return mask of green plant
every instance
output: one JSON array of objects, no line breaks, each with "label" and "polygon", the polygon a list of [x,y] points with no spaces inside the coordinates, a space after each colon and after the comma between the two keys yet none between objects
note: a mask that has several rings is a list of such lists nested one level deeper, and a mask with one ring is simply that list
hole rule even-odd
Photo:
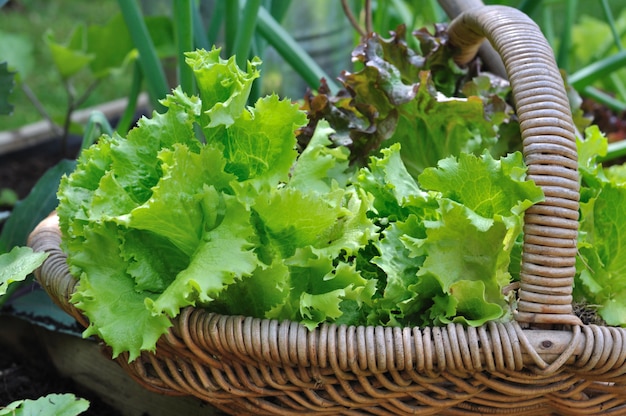
[{"label": "green plant", "polygon": [[77,398],[72,394],[50,394],[34,400],[21,400],[10,403],[3,407],[0,407],[0,416],[20,416],[43,415],[68,416],[76,416],[86,411],[89,406],[89,402],[84,399]]},{"label": "green plant", "polygon": [[[228,55],[235,55],[239,64],[243,65],[253,52],[257,56],[263,57],[263,49],[268,45],[274,47],[287,63],[293,67],[312,88],[317,89],[322,78],[326,79],[332,90],[336,88],[335,83],[305,51],[294,40],[291,35],[282,28],[279,22],[290,3],[289,1],[279,2],[265,2],[258,0],[250,0],[242,3],[241,8],[237,2],[215,2],[208,29],[205,29],[200,14],[198,2],[186,1],[172,1],[174,35],[177,46],[177,72],[179,82],[184,92],[192,95],[195,91],[190,70],[184,62],[183,54],[196,48],[210,49],[210,45],[220,45],[216,34],[224,27],[224,38],[221,46]],[[119,0],[118,4],[139,55],[139,63],[146,80],[147,89],[156,108],[162,108],[157,103],[170,91],[165,78],[165,72],[156,52],[153,39],[145,26],[144,18],[136,0],[128,1]],[[258,92],[254,92],[249,102],[254,102],[258,96]]]},{"label": "green plant", "polygon": [[[124,71],[124,54],[120,58],[119,49],[124,47],[124,43],[111,41],[110,35],[114,35],[115,31],[96,24],[72,23],[73,30],[67,34],[67,42],[58,42],[51,26],[44,34],[41,44],[34,39],[35,32],[31,33],[30,24],[17,26],[24,18],[19,11],[7,11],[2,17],[3,21],[9,19],[0,33],[0,59],[7,62],[10,68],[17,72],[16,78],[18,87],[14,97],[20,104],[17,115],[12,117],[21,120],[28,119],[24,101],[27,96],[34,111],[50,123],[53,132],[65,142],[69,133],[82,134],[82,126],[71,124],[71,116],[74,111],[85,103],[97,92],[96,96],[102,96],[99,86],[104,79],[108,82]],[[41,25],[37,23],[33,24],[37,31],[41,31]],[[106,92],[114,92],[119,83],[113,82],[114,88]],[[48,5],[44,5],[42,12],[48,12]],[[120,91],[116,97],[122,96],[125,91]],[[55,95],[64,93],[65,97]],[[50,62],[41,62],[45,58]]]},{"label": "green plant", "polygon": [[[540,189],[525,179],[525,169],[519,152],[497,160],[483,150],[494,147],[490,135],[506,118],[492,113],[488,123],[484,117],[485,103],[498,102],[497,94],[486,93],[483,98],[444,99],[434,85],[448,89],[464,76],[443,46],[411,70],[405,59],[412,55],[401,39],[367,45],[373,50],[384,49],[393,60],[383,65],[394,82],[378,82],[392,89],[399,102],[379,101],[391,113],[398,110],[407,120],[427,116],[423,108],[436,108],[442,122],[461,111],[466,121],[453,128],[455,139],[418,170],[407,171],[400,157],[401,146],[417,157],[422,149],[409,147],[409,140],[376,142],[387,150],[369,149],[370,167],[351,166],[347,147],[332,147],[333,132],[325,120],[318,121],[308,145],[298,156],[294,131],[306,123],[305,114],[287,101],[268,95],[246,106],[260,60],[252,59],[245,73],[236,67],[234,57],[223,61],[217,49],[187,53],[187,64],[194,70],[199,96],[188,96],[178,87],[162,103],[168,110],[144,120],[124,138],[117,135],[105,137],[82,154],[76,170],[60,183],[58,214],[71,269],[81,279],[72,300],[91,321],[85,334],[101,336],[113,349],[114,356],[128,350],[132,361],[143,349],[151,350],[183,306],[196,305],[224,313],[297,320],[312,328],[325,321],[350,324],[399,325],[456,322],[477,325],[491,319],[507,319],[507,301],[500,289],[510,282],[509,261],[521,228],[521,213],[543,197]],[[475,250],[457,259],[462,275],[440,266],[449,242],[463,239]],[[424,130],[419,141],[442,141],[447,129]],[[364,71],[361,93],[380,80],[378,71]],[[403,85],[395,65],[416,77],[410,85]],[[401,136],[405,128],[400,125],[387,125]],[[484,134],[484,141],[470,140]]]}]

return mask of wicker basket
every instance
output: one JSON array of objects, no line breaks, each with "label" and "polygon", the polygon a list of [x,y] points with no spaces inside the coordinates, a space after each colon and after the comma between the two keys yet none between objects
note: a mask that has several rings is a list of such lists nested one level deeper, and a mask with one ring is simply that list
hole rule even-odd
[{"label": "wicker basket", "polygon": [[[146,388],[166,394],[195,396],[231,414],[350,414],[354,415],[499,414],[626,414],[626,333],[625,329],[582,324],[572,311],[572,287],[575,270],[579,189],[575,135],[568,99],[550,48],[535,23],[515,9],[490,5],[464,13],[449,26],[450,41],[460,47],[459,63],[471,59],[485,36],[489,39],[504,61],[512,87],[522,130],[524,153],[530,177],[543,188],[547,201],[528,210],[525,216],[524,249],[517,310],[511,323],[489,323],[476,329],[454,324],[444,327],[409,328],[357,327],[323,325],[313,332],[296,323],[237,316],[223,316],[192,308],[183,310],[168,334],[159,340],[156,354],[145,353],[129,365],[126,355],[118,358],[119,364]],[[43,221],[29,238],[31,247],[51,254],[36,274],[41,284],[59,306],[86,326],[85,318],[68,301],[77,281],[68,272],[65,255],[59,248],[60,236],[56,216]]]}]

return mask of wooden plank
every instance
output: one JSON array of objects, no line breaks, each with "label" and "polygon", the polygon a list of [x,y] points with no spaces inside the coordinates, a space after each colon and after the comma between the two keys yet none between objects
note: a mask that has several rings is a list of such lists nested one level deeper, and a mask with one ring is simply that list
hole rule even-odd
[{"label": "wooden plank", "polygon": [[[23,149],[50,141],[57,138],[53,126],[46,120],[42,120],[31,124],[26,125],[14,130],[0,131],[0,155]],[[81,124],[85,124],[94,110],[101,111],[107,118],[111,118],[121,115],[127,105],[127,98],[122,98],[117,100],[80,110],[75,111],[72,115],[72,121]],[[143,93],[138,97],[137,108],[143,108],[147,107],[149,102],[147,94]]]}]

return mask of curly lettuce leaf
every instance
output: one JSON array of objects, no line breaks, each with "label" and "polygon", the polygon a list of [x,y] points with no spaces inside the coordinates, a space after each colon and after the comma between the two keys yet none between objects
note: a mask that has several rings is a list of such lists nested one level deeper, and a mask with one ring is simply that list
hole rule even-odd
[{"label": "curly lettuce leaf", "polygon": [[[188,97],[178,87],[162,101],[167,112],[141,119],[125,138],[118,135],[102,137],[97,144],[83,152],[73,173],[64,178],[59,189],[59,213],[64,248],[68,253],[70,271],[81,279],[71,301],[89,317],[90,325],[84,335],[97,335],[111,346],[115,356],[127,350],[132,361],[143,350],[154,350],[158,338],[166,332],[181,308],[190,305],[203,306],[237,291],[225,291],[233,284],[244,281],[250,283],[252,276],[267,277],[271,270],[281,270],[280,261],[270,267],[259,259],[255,245],[261,240],[257,232],[258,215],[250,209],[260,190],[277,190],[281,182],[289,180],[289,171],[297,159],[295,130],[305,123],[306,116],[291,102],[272,96],[261,99],[252,107],[245,107],[249,85],[258,74],[244,74],[231,63],[219,59],[216,52],[198,51],[188,56],[198,80],[201,96]],[[366,206],[346,195],[337,207],[342,215],[355,209],[359,219],[366,218]],[[350,227],[353,215],[345,218],[346,237],[336,231],[340,226],[327,230],[328,238],[348,244],[358,240]],[[256,304],[261,315],[283,300],[286,293]],[[215,123],[206,123],[207,112]],[[263,285],[272,284],[271,278]]]},{"label": "curly lettuce leaf", "polygon": [[579,246],[580,255],[578,289],[583,292],[588,303],[597,305],[599,314],[610,325],[626,325],[626,245],[622,242],[626,241],[626,224],[623,220],[626,215],[626,186],[604,182],[597,196],[592,198],[587,202],[581,204],[581,239]]},{"label": "curly lettuce leaf", "polygon": [[152,196],[147,202],[133,209],[129,214],[118,219],[119,223],[129,227],[153,232],[168,239],[187,256],[191,256],[201,242],[204,230],[214,228],[220,217],[220,206],[222,202],[222,192],[229,190],[229,184],[235,177],[224,172],[225,162],[221,152],[210,146],[204,146],[199,154],[193,153],[184,145],[176,145],[173,151],[166,149],[160,152],[157,157],[161,162],[162,177],[152,189]]},{"label": "curly lettuce leaf", "polygon": [[[511,276],[509,270],[511,254],[521,230],[523,210],[543,199],[543,192],[533,183],[526,180],[525,168],[520,154],[513,154],[496,161],[487,152],[480,157],[468,154],[442,160],[436,168],[427,169],[417,178],[423,187],[430,190],[430,195],[421,190],[422,199],[420,204],[401,194],[414,195],[418,185],[410,181],[411,176],[403,168],[397,145],[384,152],[383,160],[373,160],[369,168],[363,169],[359,177],[366,189],[374,189],[384,203],[384,212],[393,213],[380,241],[375,244],[380,254],[370,260],[385,272],[385,284],[382,298],[378,299],[370,318],[372,324],[402,322],[420,325],[436,323],[457,322],[476,325],[504,316],[507,310],[506,300],[501,293],[502,287],[510,282]],[[369,169],[395,175],[374,181],[366,174]],[[411,186],[405,188],[392,186],[403,182]]]},{"label": "curly lettuce leaf", "polygon": [[254,107],[243,111],[240,117],[222,134],[214,138],[224,145],[224,155],[227,161],[227,171],[235,174],[240,181],[252,180],[256,182],[271,183],[278,181],[286,181],[297,155],[293,131],[306,122],[306,117],[304,113],[298,110],[298,107],[287,100],[281,100],[276,94],[259,99]]},{"label": "curly lettuce leaf", "polygon": [[331,147],[329,136],[335,132],[325,120],[321,120],[309,144],[301,153],[298,158],[298,162],[293,167],[289,181],[289,186],[304,191],[310,191],[320,193],[326,193],[338,187],[347,187],[352,175],[349,165],[349,155],[346,147]]},{"label": "curly lettuce leaf", "polygon": [[137,292],[133,278],[126,273],[127,264],[120,252],[122,234],[114,224],[93,224],[85,230],[85,237],[81,242],[81,249],[73,252],[69,258],[71,272],[80,278],[76,291],[70,300],[88,317],[90,324],[83,336],[95,335],[106,341],[108,345],[112,347],[113,357],[117,357],[120,353],[128,351],[130,361],[138,357],[141,350],[154,351],[157,340],[171,327],[171,320],[164,314],[153,314],[145,305],[146,299],[157,296],[149,292]]},{"label": "curly lettuce leaf", "polygon": [[185,52],[186,64],[193,70],[200,94],[200,98],[202,105],[201,126],[207,134],[207,139],[212,135],[210,129],[220,126],[229,127],[244,111],[249,96],[253,81],[261,75],[257,68],[261,62],[257,57],[247,64],[247,72],[239,69],[233,56],[226,60],[220,57],[221,48],[214,48],[210,51],[200,50]]},{"label": "curly lettuce leaf", "polygon": [[532,205],[543,200],[543,194],[540,188],[532,182],[526,180],[526,168],[523,162],[521,153],[516,152],[496,160],[488,153],[484,153],[479,157],[468,154],[461,154],[458,158],[450,157],[440,160],[435,168],[426,169],[418,178],[419,182],[425,189],[440,192],[443,196],[459,203],[472,210],[482,217],[489,218],[496,216],[506,217],[519,214]]},{"label": "curly lettuce leaf", "polygon": [[428,72],[421,72],[420,81],[416,88],[416,94],[414,99],[398,107],[398,122],[395,132],[389,141],[402,143],[402,156],[409,172],[414,176],[419,175],[425,168],[435,166],[439,160],[452,155],[459,155],[463,152],[472,153],[488,148],[497,141],[497,127],[485,117],[483,100],[479,97],[457,98],[441,96],[435,89]]},{"label": "curly lettuce leaf", "polygon": [[203,233],[201,240],[191,258],[188,267],[179,273],[173,281],[154,302],[148,300],[148,306],[155,314],[164,312],[173,317],[177,316],[181,307],[195,305],[197,301],[203,303],[209,303],[218,296],[221,291],[236,280],[252,274],[258,265],[258,261],[252,249],[251,241],[254,231],[249,219],[250,214],[246,207],[233,196],[223,195],[223,205],[224,217],[212,228]]},{"label": "curly lettuce leaf", "polygon": [[608,325],[626,326],[626,248],[626,224],[623,220],[626,214],[626,185],[621,174],[623,167],[619,166],[603,169],[597,158],[606,153],[607,140],[595,125],[585,130],[585,139],[577,142],[579,153],[579,170],[582,178],[580,210],[581,214],[578,244],[577,271],[574,288],[576,297],[595,308]]},{"label": "curly lettuce leaf", "polygon": [[299,321],[311,329],[326,321],[333,321],[342,316],[343,312],[342,307],[345,301],[351,301],[357,304],[369,303],[375,290],[376,281],[364,278],[355,268],[353,264],[343,263],[335,266],[333,256],[316,253],[310,246],[298,250],[296,254],[284,262],[289,271],[289,290],[283,302],[277,304],[264,315],[268,318],[285,319]]}]

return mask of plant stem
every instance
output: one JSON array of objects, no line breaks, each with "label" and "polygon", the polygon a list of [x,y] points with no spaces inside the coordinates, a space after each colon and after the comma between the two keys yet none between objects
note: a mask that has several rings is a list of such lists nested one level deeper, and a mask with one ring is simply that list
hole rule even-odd
[{"label": "plant stem", "polygon": [[339,90],[338,86],[310,56],[302,48],[281,25],[280,26],[262,6],[259,10],[257,23],[259,32],[276,50],[307,83],[311,88],[315,89],[319,88],[321,78],[325,78],[330,89],[333,93]]},{"label": "plant stem", "polygon": [[542,4],[541,0],[522,0],[517,7],[519,10],[528,15],[532,14],[537,7],[538,6]]},{"label": "plant stem", "polygon": [[93,111],[90,116],[85,128],[85,132],[83,136],[83,140],[81,144],[80,151],[81,151],[92,145],[103,134],[112,135],[113,130],[106,116],[100,111]]},{"label": "plant stem", "polygon": [[185,62],[185,52],[194,50],[193,22],[192,17],[193,9],[191,0],[175,0],[173,3],[174,21],[177,49],[178,79],[183,92],[190,96],[195,93],[193,71]]},{"label": "plant stem", "polygon": [[601,161],[608,161],[616,159],[621,157],[626,156],[626,140],[618,140],[620,141],[613,142],[608,144],[608,148],[606,156],[598,158]]},{"label": "plant stem", "polygon": [[126,107],[116,127],[116,132],[124,137],[128,131],[133,120],[138,98],[141,91],[141,86],[143,78],[143,74],[139,62],[135,61],[133,68],[133,75],[131,83],[131,87],[128,95],[128,99]]},{"label": "plant stem", "polygon": [[288,10],[291,4],[291,0],[282,0],[278,1],[270,1],[270,6],[269,4],[270,9],[269,11],[271,15],[276,21],[281,22]]},{"label": "plant stem", "polygon": [[610,27],[614,42],[620,51],[624,49],[621,40],[620,36],[617,30],[613,16],[607,0],[602,0],[601,2],[604,14],[607,21]]},{"label": "plant stem", "polygon": [[89,97],[93,91],[99,84],[101,80],[97,79],[91,83],[81,96],[76,99],[75,91],[72,84],[66,81],[65,84],[68,97],[68,104],[63,126],[63,133],[61,138],[62,154],[67,156],[67,146],[72,119],[71,118],[73,114]]},{"label": "plant stem", "polygon": [[163,106],[158,101],[165,97],[169,90],[164,71],[156,52],[155,48],[136,0],[118,0],[119,6],[134,44],[139,53],[139,60],[146,79],[147,88],[151,98],[152,104],[155,109],[163,110]]},{"label": "plant stem", "polygon": [[568,77],[570,83],[575,89],[580,90],[597,80],[607,76],[611,73],[623,67],[626,63],[626,50],[622,50],[604,59],[595,62],[576,72]]},{"label": "plant stem", "polygon": [[567,72],[569,69],[569,54],[572,42],[572,31],[575,21],[578,0],[568,0],[566,3],[565,19],[564,20],[563,27],[560,38],[561,42],[558,50],[557,61],[559,67]]},{"label": "plant stem", "polygon": [[612,110],[621,112],[622,111],[626,111],[626,104],[622,101],[618,100],[602,91],[599,90],[591,86],[587,86],[581,91],[581,95],[592,98],[595,101],[607,107]]},{"label": "plant stem", "polygon": [[341,2],[344,13],[353,27],[359,34],[360,36],[365,37],[367,33],[366,34],[366,30],[361,27],[357,19],[351,9],[349,4],[347,0],[341,0]]},{"label": "plant stem", "polygon": [[[225,7],[227,2],[221,1],[217,1],[213,9],[211,17],[209,23],[207,34],[207,41],[209,45],[216,45],[218,36],[223,21],[225,21]],[[233,2],[236,3],[236,1]]]},{"label": "plant stem", "polygon": [[193,11],[192,17],[193,21],[193,35],[194,47],[198,49],[202,49],[209,50],[211,46],[205,33],[204,25],[202,19],[198,4],[196,7]]},{"label": "plant stem", "polygon": [[49,114],[43,106],[41,102],[36,95],[25,82],[21,82],[21,89],[38,112],[49,124],[51,129],[55,135],[60,136],[63,134],[63,130],[54,122]]},{"label": "plant stem", "polygon": [[239,20],[239,0],[231,0],[226,2],[224,18],[225,28],[225,39],[224,43],[225,47],[225,56],[231,56],[234,48],[234,44],[237,33]]},{"label": "plant stem", "polygon": [[246,63],[248,59],[253,38],[257,22],[257,15],[261,4],[261,0],[247,0],[244,7],[242,17],[239,23],[240,28],[237,32],[233,47],[233,51],[236,58],[237,65],[242,69],[246,69]]},{"label": "plant stem", "polygon": [[555,39],[555,35],[553,21],[553,15],[551,6],[546,6],[542,11],[542,27],[547,41],[554,47]]}]

